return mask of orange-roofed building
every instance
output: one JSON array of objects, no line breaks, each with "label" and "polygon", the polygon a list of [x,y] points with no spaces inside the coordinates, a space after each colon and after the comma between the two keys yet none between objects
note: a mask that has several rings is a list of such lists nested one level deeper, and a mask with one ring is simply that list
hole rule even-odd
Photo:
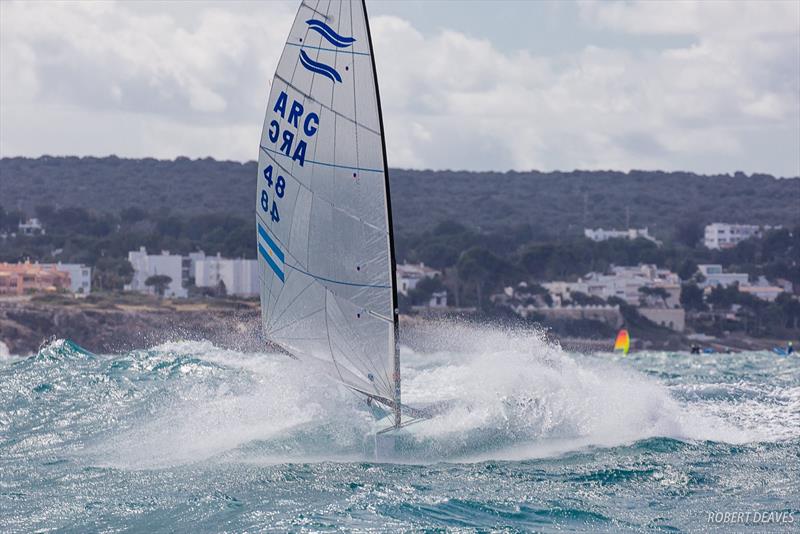
[{"label": "orange-roofed building", "polygon": [[0,263],[0,295],[13,295],[18,296],[33,293],[69,290],[71,282],[69,273],[57,270],[54,266],[44,266],[28,262],[22,263]]}]

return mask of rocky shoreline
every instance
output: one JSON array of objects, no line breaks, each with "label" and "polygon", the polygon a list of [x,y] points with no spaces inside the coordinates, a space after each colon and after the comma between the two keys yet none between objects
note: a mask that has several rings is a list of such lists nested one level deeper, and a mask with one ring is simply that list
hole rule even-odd
[{"label": "rocky shoreline", "polygon": [[[53,339],[69,339],[93,353],[115,353],[151,347],[168,341],[183,340],[208,340],[220,347],[243,351],[261,351],[270,346],[261,333],[259,303],[255,300],[228,300],[212,299],[200,301],[163,300],[142,296],[91,296],[82,300],[65,297],[0,299],[0,351],[18,355],[36,353],[41,345]],[[702,345],[718,352],[769,349],[783,344],[781,340],[758,339],[741,336],[730,336],[722,340],[709,340]],[[585,352],[611,351],[612,339],[551,338],[567,350]],[[682,336],[673,336],[664,340],[634,339],[634,350],[688,350],[692,342]],[[402,330],[423,332],[431,322],[420,318],[402,316],[401,320]]]},{"label": "rocky shoreline", "polygon": [[53,339],[69,339],[93,353],[114,353],[150,347],[168,341],[179,339],[207,339],[219,346],[240,350],[263,350],[266,343],[260,336],[260,312],[256,303],[249,302],[231,303],[221,306],[197,304],[183,305],[168,301],[155,301],[133,304],[115,304],[105,301],[98,303],[85,300],[46,302],[31,300],[0,301],[0,339],[6,346],[10,354],[25,355],[37,352],[41,344]]}]

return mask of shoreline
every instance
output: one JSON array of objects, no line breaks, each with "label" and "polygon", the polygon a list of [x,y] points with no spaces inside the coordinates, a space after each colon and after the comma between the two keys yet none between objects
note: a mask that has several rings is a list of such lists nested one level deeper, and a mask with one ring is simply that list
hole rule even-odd
[{"label": "shoreline", "polygon": [[211,340],[221,347],[239,350],[263,350],[269,343],[261,337],[260,314],[257,304],[240,301],[179,302],[150,298],[115,302],[113,298],[57,300],[53,302],[35,299],[0,300],[0,341],[4,342],[10,354],[23,355],[36,353],[43,343],[60,338],[69,339],[92,353],[112,353],[147,348],[179,338],[184,339]]},{"label": "shoreline", "polygon": [[[124,294],[120,295],[95,294],[80,299],[55,295],[43,297],[17,297],[0,299],[0,338],[10,354],[23,355],[36,353],[43,343],[59,338],[69,339],[93,353],[110,353],[149,348],[164,342],[180,339],[209,340],[220,347],[246,351],[261,351],[271,346],[261,333],[259,301],[255,299],[232,299],[160,300],[153,296]],[[753,350],[768,350],[785,344],[785,340],[755,338],[733,333],[723,339],[711,339],[698,344],[718,352]],[[605,339],[556,336],[544,330],[543,335],[548,341],[557,343],[566,350],[584,352],[612,352],[613,339]],[[633,340],[632,350],[655,350],[688,351],[694,341],[683,335],[677,335],[664,340],[642,338]],[[438,322],[419,317],[401,316],[401,327],[414,329]]]}]

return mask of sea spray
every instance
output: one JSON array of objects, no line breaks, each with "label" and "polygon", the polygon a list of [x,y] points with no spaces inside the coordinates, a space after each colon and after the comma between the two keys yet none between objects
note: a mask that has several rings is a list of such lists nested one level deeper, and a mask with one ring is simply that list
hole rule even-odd
[{"label": "sea spray", "polygon": [[92,355],[63,340],[49,343],[35,356],[0,361],[0,514],[5,532],[53,529],[69,531],[122,530],[239,531],[280,530],[412,530],[426,527],[547,531],[589,529],[602,531],[717,528],[706,523],[706,512],[739,512],[744,502],[760,512],[782,512],[800,518],[798,401],[800,397],[800,360],[756,352],[726,355],[637,352],[622,360],[611,354],[566,353],[544,341],[540,332],[444,323],[405,333],[403,351],[405,392],[410,404],[442,403],[445,408],[438,418],[408,427],[410,446],[400,463],[375,463],[363,450],[364,436],[375,424],[362,399],[335,384],[323,369],[275,352],[244,352],[220,348],[209,342],[177,341],[118,355]]},{"label": "sea spray", "polygon": [[[609,447],[652,437],[739,442],[755,439],[755,434],[711,415],[697,412],[677,401],[663,384],[619,362],[610,362],[602,357],[567,353],[545,341],[539,331],[483,327],[449,322],[435,325],[410,342],[418,348],[402,347],[405,402],[413,406],[444,405],[435,418],[413,424],[403,432],[402,450],[395,460],[407,462],[461,461],[535,458],[594,446]],[[216,348],[209,342],[175,342],[117,357],[113,368],[119,378],[138,384],[139,400],[126,407],[122,425],[87,446],[97,463],[142,468],[190,463],[217,457],[257,459],[264,462],[372,459],[372,454],[364,449],[364,438],[376,431],[374,419],[365,402],[340,384],[313,361],[298,361],[279,353],[244,353]]]}]

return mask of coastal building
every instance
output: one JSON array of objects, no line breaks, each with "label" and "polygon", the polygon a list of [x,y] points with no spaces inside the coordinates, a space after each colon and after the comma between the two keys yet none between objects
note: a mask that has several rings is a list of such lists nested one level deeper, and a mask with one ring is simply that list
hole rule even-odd
[{"label": "coastal building", "polygon": [[430,299],[428,303],[428,308],[445,308],[448,306],[447,297],[447,291],[439,291],[437,292],[433,292]]},{"label": "coastal building", "polygon": [[491,296],[490,299],[495,306],[508,308],[517,315],[523,318],[539,316],[552,320],[580,320],[585,319],[603,322],[615,328],[621,326],[623,321],[618,305],[594,304],[580,305],[570,304],[562,305],[561,301],[555,302],[542,286],[531,287],[525,282],[521,282],[515,286],[505,287],[503,292]]},{"label": "coastal building", "polygon": [[19,235],[31,236],[40,235],[45,235],[45,229],[42,225],[38,218],[31,218],[23,222],[24,221],[20,221],[18,225],[18,229]]},{"label": "coastal building", "polygon": [[794,284],[790,281],[782,278],[778,278],[773,282],[778,286],[785,292],[790,294],[794,294]]},{"label": "coastal building", "polygon": [[247,297],[258,296],[260,286],[257,260],[223,258],[220,254],[208,256],[202,251],[192,252],[185,256],[170,254],[167,250],[155,255],[147,253],[144,246],[137,251],[130,251],[128,257],[134,271],[132,282],[125,286],[125,290],[155,294],[154,286],[146,286],[146,280],[153,275],[165,275],[170,277],[171,281],[166,289],[164,296],[175,298],[186,298],[189,294],[188,288],[193,285],[199,288],[209,288],[218,289],[224,285],[226,295]]},{"label": "coastal building", "polygon": [[[776,300],[781,293],[787,292],[785,288],[780,285],[771,284],[764,276],[759,276],[756,282],[752,284],[740,285],[739,290],[740,292],[750,294],[762,300],[771,302]],[[789,283],[789,294],[791,291],[791,283]]]},{"label": "coastal building", "polygon": [[447,295],[447,290],[442,290],[444,291],[433,292],[428,300],[418,305],[411,306],[411,309],[418,314],[425,316],[440,316],[448,313],[469,312],[474,312],[475,308],[469,309],[459,308],[455,308],[448,306]]},{"label": "coastal building", "polygon": [[706,248],[716,250],[730,248],[734,247],[740,242],[753,237],[761,237],[764,231],[774,228],[770,226],[764,226],[740,224],[713,223],[706,226],[704,232],[704,244]]},{"label": "coastal building", "polygon": [[52,266],[47,266],[35,263],[26,262],[24,263],[0,263],[0,295],[13,296],[20,296],[33,293],[65,291],[71,287],[70,273],[59,270]]},{"label": "coastal building", "polygon": [[666,269],[661,269],[651,264],[641,264],[633,267],[621,266],[612,267],[610,274],[591,272],[574,282],[556,281],[541,284],[546,288],[557,305],[574,300],[570,297],[574,293],[581,293],[590,297],[594,296],[606,300],[612,297],[620,298],[630,305],[638,306],[643,296],[640,288],[663,289],[667,295],[663,303],[664,307],[673,308],[679,306],[680,290],[680,280],[677,274]]},{"label": "coastal building", "polygon": [[425,266],[424,263],[414,264],[404,263],[397,266],[397,276],[398,292],[403,295],[408,296],[409,291],[414,290],[421,279],[425,278],[435,278],[441,276],[441,271]]},{"label": "coastal building", "polygon": [[662,243],[649,234],[648,228],[636,229],[638,228],[629,228],[626,230],[618,230],[610,229],[608,230],[601,228],[594,229],[584,228],[584,236],[593,241],[598,242],[605,241],[611,239],[624,239],[633,240],[641,238],[646,239],[660,245]]},{"label": "coastal building", "polygon": [[92,271],[91,267],[81,264],[71,264],[59,262],[55,264],[42,264],[43,267],[54,268],[59,271],[65,272],[69,274],[71,283],[70,284],[69,291],[78,295],[85,295],[91,293],[91,281]]},{"label": "coastal building", "polygon": [[720,286],[725,287],[736,285],[741,293],[746,293],[770,302],[776,300],[780,294],[786,292],[791,293],[793,288],[790,282],[783,280],[775,284],[770,283],[764,276],[760,276],[756,282],[750,283],[748,273],[724,273],[721,265],[715,264],[702,264],[698,266],[698,270],[703,276],[704,280],[697,285],[708,292],[713,288]]},{"label": "coastal building", "polygon": [[146,280],[152,276],[159,275],[169,276],[171,280],[165,291],[164,296],[175,298],[185,298],[188,294],[185,286],[188,280],[185,276],[187,272],[184,268],[184,257],[164,251],[157,255],[148,254],[144,246],[137,251],[129,251],[128,260],[132,265],[134,273],[130,284],[125,285],[124,290],[144,293],[155,294],[155,287],[146,285]]},{"label": "coastal building", "polygon": [[782,287],[770,285],[747,285],[738,287],[740,292],[750,294],[762,300],[771,302],[776,300],[779,295],[784,292]]},{"label": "coastal building", "polygon": [[182,257],[182,271],[181,276],[183,281],[183,285],[187,287],[195,282],[196,265],[198,261],[201,261],[207,258],[203,250],[190,253],[186,256]]},{"label": "coastal building", "polygon": [[721,265],[717,264],[699,264],[698,270],[702,275],[704,280],[697,285],[702,288],[722,286],[727,287],[737,283],[740,287],[748,284],[749,276],[745,273],[724,273]]},{"label": "coastal building", "polygon": [[227,295],[247,297],[259,295],[259,283],[258,264],[257,260],[222,258],[219,254],[214,257],[204,257],[193,260],[194,268],[193,274],[196,287],[217,288],[223,283]]}]

